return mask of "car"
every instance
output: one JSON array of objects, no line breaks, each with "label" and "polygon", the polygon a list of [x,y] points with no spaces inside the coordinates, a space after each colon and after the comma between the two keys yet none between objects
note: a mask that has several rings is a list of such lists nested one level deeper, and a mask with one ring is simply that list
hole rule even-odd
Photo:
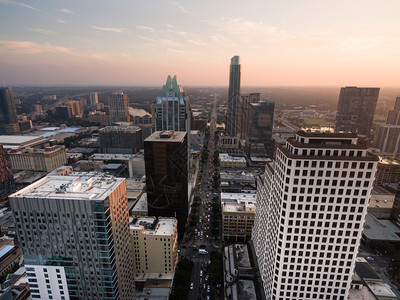
[{"label": "car", "polygon": [[203,270],[200,270],[200,277],[204,276],[203,275]]},{"label": "car", "polygon": [[210,296],[208,295],[207,294],[206,300],[210,300]]},{"label": "car", "polygon": [[193,290],[194,286],[194,285],[193,281],[190,285],[190,290]]},{"label": "car", "polygon": [[207,292],[210,293],[210,285],[208,285],[207,288]]}]

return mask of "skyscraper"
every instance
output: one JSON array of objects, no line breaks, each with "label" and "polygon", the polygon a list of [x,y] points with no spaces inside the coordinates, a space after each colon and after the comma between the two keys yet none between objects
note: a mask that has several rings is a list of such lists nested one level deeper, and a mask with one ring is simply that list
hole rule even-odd
[{"label": "skyscraper", "polygon": [[179,236],[183,236],[188,215],[188,145],[186,132],[162,131],[156,131],[144,141],[145,166],[146,174],[146,185],[148,204],[148,212],[150,216],[173,217],[177,218],[178,222],[178,232]]},{"label": "skyscraper", "polygon": [[94,106],[98,104],[98,93],[96,92],[91,92],[90,95],[89,104],[90,106]]},{"label": "skyscraper", "polygon": [[251,120],[253,112],[251,103],[252,104],[256,103],[260,101],[260,93],[253,93],[249,94],[242,94],[239,100],[238,107],[237,129],[237,134],[240,134],[240,138],[242,139],[246,139],[246,137],[250,134],[251,128]]},{"label": "skyscraper", "polygon": [[20,131],[17,116],[16,109],[11,87],[7,88],[3,87],[5,88],[0,88],[0,134],[7,135],[14,135],[19,133]]},{"label": "skyscraper", "polygon": [[132,250],[130,241],[129,222],[125,179],[91,173],[72,173],[66,176],[48,176],[38,181],[10,196],[10,203],[14,216],[16,230],[22,249],[28,280],[33,298],[52,299],[133,299],[135,291],[133,276]]},{"label": "skyscraper", "polygon": [[258,178],[256,217],[252,235],[256,256],[262,278],[266,299],[347,299],[359,246],[378,159],[376,156],[369,155],[365,146],[357,144],[357,134],[309,133],[299,131],[295,138],[288,139],[286,146],[278,146],[274,163],[266,166],[265,173]]},{"label": "skyscraper", "polygon": [[240,98],[240,83],[241,73],[240,56],[234,56],[231,60],[229,81],[228,100],[228,105],[226,127],[226,131],[228,135],[237,135],[238,119],[238,105]]},{"label": "skyscraper", "polygon": [[158,131],[169,130],[190,132],[190,114],[189,99],[181,85],[178,84],[176,75],[171,79],[171,75],[168,75],[167,80],[156,100],[155,117],[155,130]]},{"label": "skyscraper", "polygon": [[264,145],[264,150],[267,155],[272,159],[274,155],[275,145],[272,139],[272,135],[274,119],[275,103],[274,101],[264,99],[258,102],[250,104],[251,108],[251,116],[248,123],[250,130],[247,140],[249,147],[249,151],[248,155],[250,156],[252,151],[251,146],[254,144],[260,144]]},{"label": "skyscraper", "polygon": [[379,93],[380,89],[378,88],[368,88],[347,87],[341,88],[337,110],[335,125],[335,132],[343,131],[356,133],[363,136],[370,137],[372,125]]},{"label": "skyscraper", "polygon": [[129,122],[130,120],[129,110],[128,105],[128,96],[125,94],[121,92],[116,92],[109,94],[108,99],[109,103],[110,117],[110,121],[113,122]]},{"label": "skyscraper", "polygon": [[373,147],[379,149],[382,154],[392,155],[396,158],[400,158],[400,97],[397,97],[395,105],[393,110],[389,110],[385,124],[379,124],[376,132],[374,138]]}]

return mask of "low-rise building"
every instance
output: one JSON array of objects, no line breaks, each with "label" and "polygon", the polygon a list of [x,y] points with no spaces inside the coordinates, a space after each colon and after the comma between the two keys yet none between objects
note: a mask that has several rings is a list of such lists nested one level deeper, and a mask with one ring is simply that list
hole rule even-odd
[{"label": "low-rise building", "polygon": [[66,150],[65,146],[56,145],[58,146],[45,147],[44,149],[24,148],[26,149],[13,149],[9,151],[9,156],[11,164],[13,171],[22,171],[26,170],[31,171],[41,171],[50,172],[66,164]]},{"label": "low-rise building", "polygon": [[394,194],[383,188],[379,186],[375,186],[372,191],[368,207],[368,212],[375,216],[376,218],[381,219],[389,219],[391,214],[395,198],[395,194]]},{"label": "low-rise building", "polygon": [[381,185],[393,183],[398,183],[400,180],[400,161],[398,160],[391,159],[389,158],[379,157],[379,160],[376,173],[375,180],[375,184]]},{"label": "low-rise building", "polygon": [[140,127],[136,126],[109,126],[104,128],[99,131],[100,142],[100,146],[103,153],[126,154],[134,154],[138,152],[143,148],[142,137],[142,132]]},{"label": "low-rise building", "polygon": [[133,219],[130,226],[132,244],[134,267],[135,273],[174,273],[176,265],[178,261],[178,243],[177,220],[173,218],[139,217]]},{"label": "low-rise building", "polygon": [[256,204],[255,206],[256,201],[252,200],[230,199],[227,201],[223,201],[221,198],[222,224],[222,232],[223,240],[228,241],[232,240],[237,241],[245,241],[251,238],[251,234],[254,223]]},{"label": "low-rise building", "polygon": [[221,168],[246,168],[247,164],[246,163],[246,159],[243,157],[238,157],[230,155],[227,153],[220,153],[219,156],[219,163]]},{"label": "low-rise building", "polygon": [[77,165],[81,171],[92,171],[101,169],[104,165],[103,161],[95,160],[80,160],[76,163]]},{"label": "low-rise building", "polygon": [[0,242],[0,277],[5,275],[14,271],[13,269],[18,265],[22,255],[21,248],[17,246],[14,245],[13,239],[2,239]]},{"label": "low-rise building", "polygon": [[239,137],[235,136],[223,135],[219,137],[219,144],[220,152],[235,153],[242,153],[243,151],[242,143]]}]

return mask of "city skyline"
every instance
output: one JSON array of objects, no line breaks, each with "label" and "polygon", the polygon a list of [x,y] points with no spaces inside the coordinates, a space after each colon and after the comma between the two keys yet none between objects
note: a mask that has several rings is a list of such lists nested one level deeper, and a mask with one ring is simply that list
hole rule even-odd
[{"label": "city skyline", "polygon": [[78,84],[111,85],[115,84],[134,85],[159,85],[168,74],[178,74],[184,86],[229,85],[227,60],[234,55],[241,55],[243,67],[242,86],[290,85],[303,86],[325,85],[332,86],[358,85],[363,86],[398,86],[400,63],[397,49],[400,44],[400,27],[396,13],[400,7],[400,2],[388,1],[383,5],[374,1],[335,2],[331,3],[307,1],[300,2],[286,1],[275,3],[256,1],[249,5],[228,2],[162,1],[150,4],[125,2],[111,3],[70,1],[64,4],[47,1],[28,1],[0,0],[0,61],[2,68],[0,76],[8,85],[71,85]]}]

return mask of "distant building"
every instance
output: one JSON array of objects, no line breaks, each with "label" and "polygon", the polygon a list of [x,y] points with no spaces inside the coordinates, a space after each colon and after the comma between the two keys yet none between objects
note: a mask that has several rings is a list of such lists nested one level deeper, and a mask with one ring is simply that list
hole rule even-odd
[{"label": "distant building", "polygon": [[76,101],[71,100],[68,104],[71,110],[71,115],[74,117],[81,117],[82,115],[81,106],[79,102],[80,101]]},{"label": "distant building", "polygon": [[8,167],[6,157],[6,153],[4,150],[2,145],[0,145],[0,200],[2,199],[10,193],[14,187],[14,180],[12,175]]},{"label": "distant building", "polygon": [[166,218],[144,217],[141,216],[137,218],[135,216],[130,225],[131,240],[134,265],[134,269],[135,273],[158,273],[162,274],[171,273],[173,274],[178,261],[178,243],[177,220],[174,218]]},{"label": "distant building", "polygon": [[23,120],[25,121],[20,121],[18,122],[20,131],[21,133],[25,133],[31,131],[32,129],[32,121],[30,120]]},{"label": "distant building", "polygon": [[143,148],[142,139],[142,131],[139,127],[135,126],[109,126],[104,128],[99,131],[100,143],[100,147],[103,153],[120,154],[134,154],[138,152]]},{"label": "distant building", "polygon": [[20,247],[15,245],[13,239],[2,239],[4,240],[0,240],[0,277],[1,277],[9,273],[11,273],[14,268],[19,265],[19,262],[22,256]]},{"label": "distant building", "polygon": [[10,203],[16,223],[16,229],[22,250],[29,283],[33,299],[37,298],[44,299],[104,299],[117,299],[126,300],[135,298],[132,247],[130,242],[129,221],[125,179],[93,173],[72,173],[67,176],[48,176],[10,196]]},{"label": "distant building", "polygon": [[240,138],[236,136],[222,135],[221,137],[220,135],[219,142],[220,152],[235,153],[242,153],[243,151],[241,142]]},{"label": "distant building", "polygon": [[167,80],[156,100],[155,121],[155,130],[158,131],[169,130],[190,132],[189,99],[181,85],[178,84],[176,75],[172,78],[168,74]]},{"label": "distant building", "polygon": [[188,152],[187,132],[161,131],[157,131],[144,141],[145,168],[146,170],[146,185],[148,204],[148,211],[150,216],[176,217],[178,221],[178,231],[180,236],[183,236],[188,215]]},{"label": "distant building", "polygon": [[258,102],[250,104],[251,108],[251,116],[248,123],[249,131],[246,141],[247,153],[248,157],[252,156],[253,154],[260,153],[260,151],[256,151],[254,146],[261,143],[262,149],[261,153],[267,154],[269,158],[274,158],[275,144],[273,138],[272,140],[275,107],[275,101],[264,99]]},{"label": "distant building", "polygon": [[372,125],[379,93],[380,89],[378,88],[368,88],[347,87],[341,88],[337,110],[335,125],[335,132],[341,132],[339,131],[356,133],[363,136],[370,137]]},{"label": "distant building", "polygon": [[227,153],[220,153],[219,156],[219,163],[221,168],[246,168],[247,166],[246,159],[243,157],[239,157],[230,155]]},{"label": "distant building", "polygon": [[96,92],[91,92],[90,95],[89,101],[89,105],[92,107],[98,104],[98,93]]},{"label": "distant building", "polygon": [[389,219],[391,215],[392,210],[394,203],[395,195],[389,191],[383,188],[378,186],[374,186],[373,190],[371,191],[371,195],[368,206],[368,213],[369,213],[380,219]]},{"label": "distant building", "polygon": [[57,146],[46,147],[43,149],[37,149],[29,148],[13,150],[9,150],[9,158],[11,163],[11,167],[13,171],[41,171],[50,172],[66,164],[66,150],[65,146],[55,145]]},{"label": "distant building", "polygon": [[5,88],[0,88],[0,135],[14,135],[20,133],[19,127],[14,99],[11,87],[7,88],[3,87]]},{"label": "distant building", "polygon": [[55,108],[55,113],[57,118],[61,120],[69,120],[72,116],[71,107],[69,106],[59,106]]},{"label": "distant building", "polygon": [[395,106],[393,110],[389,110],[385,124],[379,124],[376,132],[374,136],[373,147],[379,149],[381,155],[389,155],[396,158],[400,159],[400,95],[396,100]]},{"label": "distant building", "polygon": [[251,131],[251,127],[253,114],[252,104],[258,103],[260,100],[260,93],[252,93],[250,94],[242,94],[240,98],[238,103],[237,124],[237,133],[241,139],[246,139],[246,137],[250,135]]},{"label": "distant building", "polygon": [[34,104],[35,112],[40,115],[43,114],[43,110],[42,105],[36,104]]},{"label": "distant building", "polygon": [[230,71],[229,81],[228,98],[227,123],[226,121],[226,133],[229,135],[236,136],[238,128],[238,106],[240,99],[240,85],[241,73],[240,56],[235,56],[231,58]]},{"label": "distant building", "polygon": [[96,123],[103,126],[107,126],[111,124],[110,120],[110,116],[105,113],[106,112],[95,111],[91,111],[87,117],[87,120],[92,123]]},{"label": "distant building", "polygon": [[128,105],[128,96],[125,94],[121,92],[115,92],[110,94],[109,94],[108,98],[110,115],[110,121],[113,122],[129,122],[130,120],[129,110]]}]

